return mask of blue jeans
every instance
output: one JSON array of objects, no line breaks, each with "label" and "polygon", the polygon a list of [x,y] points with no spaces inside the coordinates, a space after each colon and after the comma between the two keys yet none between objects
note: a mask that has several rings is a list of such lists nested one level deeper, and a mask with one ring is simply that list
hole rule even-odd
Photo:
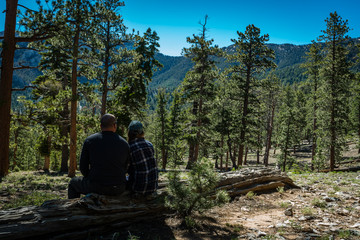
[{"label": "blue jeans", "polygon": [[111,186],[106,186],[102,185],[92,182],[87,178],[83,177],[73,177],[70,181],[68,188],[68,199],[79,198],[81,194],[95,193],[103,195],[111,195],[113,196],[122,194],[125,190],[125,184],[121,185]]}]

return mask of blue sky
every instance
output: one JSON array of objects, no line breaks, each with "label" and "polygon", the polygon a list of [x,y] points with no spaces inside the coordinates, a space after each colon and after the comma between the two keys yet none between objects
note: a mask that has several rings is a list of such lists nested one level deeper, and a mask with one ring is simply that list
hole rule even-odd
[{"label": "blue sky", "polygon": [[[244,32],[247,25],[252,24],[260,28],[263,34],[268,33],[270,37],[270,43],[277,43],[307,44],[318,37],[326,27],[324,21],[331,12],[337,11],[342,18],[349,20],[349,26],[352,30],[348,33],[352,37],[360,37],[360,0],[301,0],[275,1],[255,0],[251,1],[237,0],[224,0],[220,1],[206,0],[184,0],[180,1],[162,0],[125,0],[125,6],[121,11],[126,25],[129,29],[133,29],[143,32],[149,27],[156,31],[160,38],[160,53],[172,56],[180,56],[182,48],[190,46],[186,43],[186,37],[199,33],[201,27],[198,22],[203,20],[205,15],[209,15],[208,24],[208,37],[213,38],[215,43],[221,47],[231,45],[231,38],[237,38],[237,31]],[[4,27],[5,13],[2,13],[5,8],[5,0],[0,0],[0,32]],[[35,0],[19,0],[19,3],[32,8],[36,7]]]}]

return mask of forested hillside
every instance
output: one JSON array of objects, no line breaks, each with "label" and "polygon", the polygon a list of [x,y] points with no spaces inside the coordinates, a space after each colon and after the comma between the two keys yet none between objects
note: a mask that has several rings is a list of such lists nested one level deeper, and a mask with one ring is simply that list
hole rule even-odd
[{"label": "forested hillside", "polygon": [[[276,44],[267,44],[269,48],[274,50],[275,54],[275,62],[277,65],[275,72],[282,81],[287,83],[300,82],[305,80],[304,70],[299,65],[305,61],[305,54],[309,49],[310,45]],[[149,85],[150,89],[155,90],[160,87],[166,88],[172,90],[181,84],[184,78],[186,73],[194,64],[188,59],[182,56],[175,57],[171,56],[167,56],[161,53],[157,53],[155,57],[159,62],[163,64],[162,68],[155,72],[152,80]],[[36,80],[34,79],[42,73],[36,68],[34,69],[24,69],[15,71],[13,85],[14,88],[21,88]],[[33,66],[37,66],[40,60],[40,55],[36,52],[24,49],[16,52],[15,61],[16,66],[24,65]],[[221,69],[228,65],[224,58],[217,58],[217,64]],[[231,54],[233,50],[234,46],[230,46],[222,49],[227,53]],[[358,52],[357,48],[353,47],[352,46],[350,56],[354,57]],[[355,45],[359,40],[357,39],[353,39]],[[354,67],[360,68],[359,64]]]}]

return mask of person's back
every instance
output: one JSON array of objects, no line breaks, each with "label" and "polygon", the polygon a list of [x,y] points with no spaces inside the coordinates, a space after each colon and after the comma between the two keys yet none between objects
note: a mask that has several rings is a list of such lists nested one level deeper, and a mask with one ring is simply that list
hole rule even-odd
[{"label": "person's back", "polygon": [[83,176],[84,177],[75,177],[71,179],[68,189],[68,199],[80,197],[80,194],[95,193],[107,195],[118,195],[124,192],[126,188],[126,176],[125,176],[130,156],[130,151],[128,143],[122,137],[115,133],[117,128],[115,116],[108,114],[104,114],[101,119],[101,132],[89,136],[84,142],[80,159],[80,170]]},{"label": "person's back", "polygon": [[132,121],[129,126],[128,133],[128,139],[130,147],[130,165],[128,170],[129,176],[129,182],[128,184],[131,191],[138,194],[142,194],[147,195],[153,193],[157,190],[158,184],[158,172],[156,160],[154,156],[154,150],[153,146],[149,141],[145,140],[144,135],[142,124],[138,121]]},{"label": "person's back", "polygon": [[[113,132],[109,131],[103,131],[90,136],[85,141],[80,161],[80,170],[84,176],[89,178],[91,182],[95,182],[99,184],[107,186],[112,185],[118,185],[125,184],[126,181],[125,176],[129,152],[129,146],[125,139]],[[91,166],[89,170],[89,165]]]}]

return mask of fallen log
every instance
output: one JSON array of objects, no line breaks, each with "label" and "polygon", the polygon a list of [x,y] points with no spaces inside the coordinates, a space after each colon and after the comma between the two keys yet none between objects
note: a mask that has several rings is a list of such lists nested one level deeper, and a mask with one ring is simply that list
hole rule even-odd
[{"label": "fallen log", "polygon": [[[146,199],[132,199],[128,193],[116,197],[106,196],[95,194],[89,194],[80,199],[65,200],[67,199],[46,201],[42,206],[38,207],[32,206],[0,211],[0,239],[11,239],[11,240],[28,238],[39,239],[83,239],[91,232],[100,232],[107,228],[123,226],[127,226],[134,222],[150,219],[164,214],[169,211],[164,204],[164,198],[166,191],[161,188],[157,197],[153,197]],[[287,175],[277,170],[266,168],[262,168],[250,169],[246,168],[241,170],[224,173],[220,173],[220,180],[216,189],[226,190],[232,197],[244,194],[250,191],[258,192],[274,190],[279,187],[285,187],[292,188],[297,187]]]}]

